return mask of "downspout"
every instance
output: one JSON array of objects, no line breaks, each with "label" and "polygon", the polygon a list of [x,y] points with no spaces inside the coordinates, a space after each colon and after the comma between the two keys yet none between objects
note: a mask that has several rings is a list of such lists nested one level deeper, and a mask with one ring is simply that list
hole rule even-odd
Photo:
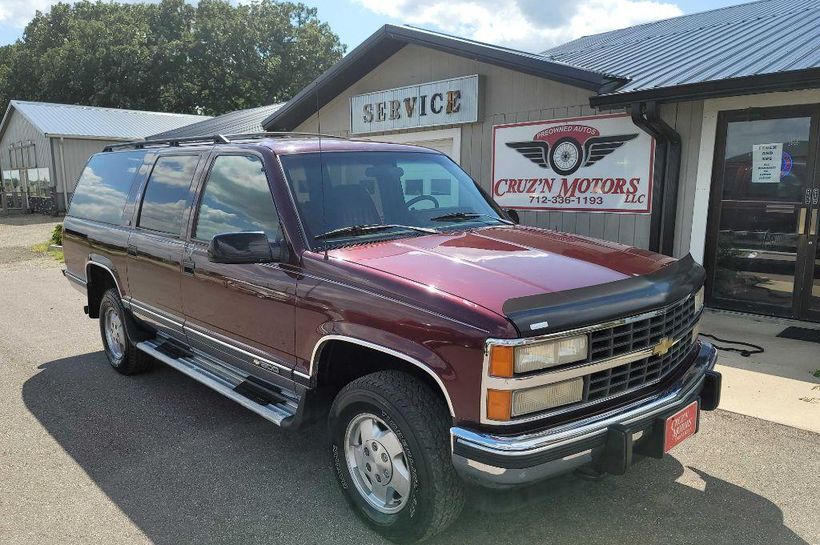
[{"label": "downspout", "polygon": [[650,232],[649,249],[669,256],[673,255],[681,158],[681,136],[661,118],[657,101],[644,103],[632,103],[630,110],[633,123],[656,139],[656,174],[653,185],[652,212],[650,223]]},{"label": "downspout", "polygon": [[648,121],[656,127],[659,132],[663,134],[667,142],[665,165],[663,194],[661,214],[660,253],[671,256],[674,252],[674,244],[679,187],[682,146],[680,134],[661,118],[658,103],[654,101],[647,104],[646,115]]},{"label": "downspout", "polygon": [[67,214],[69,206],[68,191],[64,158],[64,138],[60,136],[60,154],[61,174],[63,185],[63,190],[65,211]]}]

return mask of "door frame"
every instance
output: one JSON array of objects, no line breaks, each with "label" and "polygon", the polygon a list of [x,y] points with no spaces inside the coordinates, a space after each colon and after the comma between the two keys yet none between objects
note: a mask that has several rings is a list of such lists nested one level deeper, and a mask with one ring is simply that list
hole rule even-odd
[{"label": "door frame", "polygon": [[766,304],[734,301],[729,305],[715,299],[713,291],[716,268],[716,257],[720,226],[725,155],[728,123],[734,121],[761,120],[794,117],[810,117],[809,142],[809,153],[814,155],[809,158],[807,166],[808,188],[820,188],[817,172],[820,153],[820,102],[780,106],[765,106],[742,109],[720,111],[717,118],[706,232],[704,263],[707,272],[706,287],[706,302],[711,307],[796,319],[807,319],[820,320],[820,316],[808,311],[808,298],[804,297],[806,289],[812,289],[808,279],[814,274],[814,253],[809,260],[809,246],[817,243],[817,234],[810,245],[808,236],[798,236],[796,252],[793,299],[790,311],[784,311],[784,308]]}]

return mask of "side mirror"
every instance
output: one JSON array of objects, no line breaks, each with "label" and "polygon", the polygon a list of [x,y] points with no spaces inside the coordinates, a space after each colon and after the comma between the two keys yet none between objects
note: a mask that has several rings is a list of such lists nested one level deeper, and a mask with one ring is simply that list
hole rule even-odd
[{"label": "side mirror", "polygon": [[503,212],[505,212],[508,218],[516,224],[520,224],[520,218],[518,212],[514,209],[507,209]]},{"label": "side mirror", "polygon": [[208,257],[211,262],[233,264],[268,263],[280,259],[282,252],[280,244],[271,244],[264,232],[236,232],[232,233],[224,233],[215,235],[208,246]]}]

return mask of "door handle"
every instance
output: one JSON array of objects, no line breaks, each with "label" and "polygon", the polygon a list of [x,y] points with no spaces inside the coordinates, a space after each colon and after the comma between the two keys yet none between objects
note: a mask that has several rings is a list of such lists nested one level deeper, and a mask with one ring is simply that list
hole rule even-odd
[{"label": "door handle", "polygon": [[801,235],[805,234],[805,227],[807,212],[807,207],[801,207],[799,213],[797,224],[797,235]]},{"label": "door handle", "polygon": [[814,208],[812,211],[809,228],[809,236],[813,236],[817,234],[818,226],[818,208]]},{"label": "door handle", "polygon": [[134,256],[138,256],[137,247],[132,245],[128,245],[127,248],[127,255]]},{"label": "door handle", "polygon": [[183,272],[189,274],[194,274],[195,266],[193,262],[184,262],[183,265]]}]

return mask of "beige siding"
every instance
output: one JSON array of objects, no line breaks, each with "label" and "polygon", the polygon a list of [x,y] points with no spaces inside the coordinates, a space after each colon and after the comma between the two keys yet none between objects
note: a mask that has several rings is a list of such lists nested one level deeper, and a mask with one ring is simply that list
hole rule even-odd
[{"label": "beige siding", "polygon": [[693,214],[702,123],[703,119],[703,101],[693,101],[670,104],[666,104],[661,107],[661,117],[680,134],[682,143],[678,198],[673,256],[680,257],[689,254],[692,221],[707,222],[707,217],[693,218]]},{"label": "beige siding", "polygon": [[[491,181],[492,155],[492,125],[505,123],[556,119],[598,113],[589,106],[590,91],[419,46],[408,45],[331,101],[310,119],[301,124],[296,130],[347,136],[349,128],[349,100],[352,95],[456,77],[477,74],[481,75],[479,122],[462,126],[461,166],[489,192]],[[649,232],[649,215],[521,211],[522,223],[622,242],[644,248],[648,246]]]}]

